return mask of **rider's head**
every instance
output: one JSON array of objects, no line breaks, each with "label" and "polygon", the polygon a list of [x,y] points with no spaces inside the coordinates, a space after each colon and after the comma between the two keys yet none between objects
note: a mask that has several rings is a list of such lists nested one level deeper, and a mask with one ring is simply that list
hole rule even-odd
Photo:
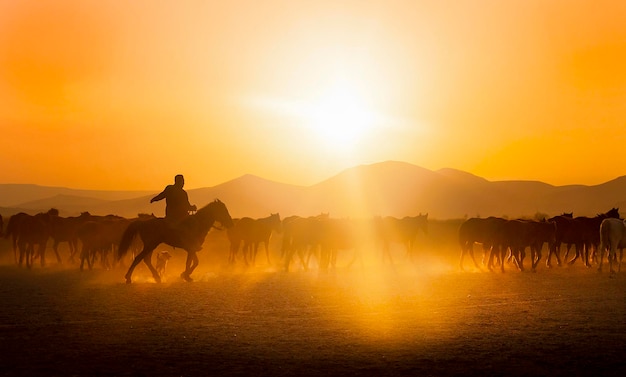
[{"label": "rider's head", "polygon": [[184,186],[184,178],[182,174],[179,174],[175,176],[175,185],[182,187]]}]

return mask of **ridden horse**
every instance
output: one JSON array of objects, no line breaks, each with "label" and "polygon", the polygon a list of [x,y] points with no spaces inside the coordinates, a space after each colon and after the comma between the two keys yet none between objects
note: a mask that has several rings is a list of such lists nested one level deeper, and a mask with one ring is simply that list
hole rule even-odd
[{"label": "ridden horse", "polygon": [[618,265],[618,272],[621,272],[621,264],[623,256],[623,250],[626,246],[626,221],[614,218],[607,218],[602,221],[600,228],[600,239],[601,239],[598,271],[601,273],[604,254],[605,250],[608,251],[608,259],[610,272],[611,274],[615,273],[613,267],[613,263],[616,257],[617,249],[620,248],[620,253]]},{"label": "ridden horse", "polygon": [[258,249],[260,243],[264,244],[268,264],[271,264],[269,253],[269,243],[272,232],[281,233],[282,229],[282,224],[279,213],[276,213],[264,218],[254,219],[247,217],[242,218],[235,222],[233,226],[226,231],[230,242],[230,251],[229,262],[234,265],[237,252],[242,242],[243,248],[242,252],[247,266],[249,262],[254,266]]},{"label": "ridden horse", "polygon": [[382,218],[376,217],[374,223],[375,229],[375,233],[378,239],[382,243],[383,257],[383,262],[387,257],[390,263],[393,263],[390,251],[390,244],[393,242],[404,244],[407,251],[407,256],[411,261],[413,258],[413,248],[417,234],[421,229],[424,234],[428,234],[428,214],[423,215],[421,214],[412,217],[408,216],[400,219],[390,216]]},{"label": "ridden horse", "polygon": [[[132,222],[123,233],[118,249],[118,260],[122,258],[127,252],[133,239],[138,234],[143,243],[143,248],[134,259],[125,276],[126,283],[130,284],[133,271],[137,265],[143,260],[158,283],[162,280],[153,266],[151,260],[154,249],[161,243],[165,243],[171,246],[184,248],[186,239],[199,240],[204,239],[216,220],[228,229],[234,224],[225,204],[217,199],[198,210],[195,214],[189,215],[174,227],[166,218],[156,218],[143,221]],[[180,275],[185,281],[192,281],[191,274],[198,264],[196,250],[187,250],[186,270]]]},{"label": "ridden horse", "polygon": [[462,223],[459,229],[459,242],[461,249],[461,255],[459,265],[461,270],[464,270],[463,263],[465,254],[469,254],[476,268],[482,270],[476,261],[473,250],[474,243],[482,244],[483,252],[483,266],[486,257],[489,253],[489,260],[487,264],[488,269],[491,270],[494,256],[497,256],[501,264],[503,260],[501,253],[505,251],[502,247],[502,229],[503,225],[507,220],[496,217],[489,217],[487,218],[472,218],[468,219]]}]

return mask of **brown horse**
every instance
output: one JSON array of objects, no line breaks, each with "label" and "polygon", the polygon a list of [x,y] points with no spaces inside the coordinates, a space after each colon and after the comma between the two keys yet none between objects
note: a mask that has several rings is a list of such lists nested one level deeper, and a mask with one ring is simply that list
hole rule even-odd
[{"label": "brown horse", "polygon": [[246,265],[251,264],[254,266],[258,249],[260,243],[264,243],[268,265],[271,264],[269,253],[269,242],[273,232],[281,233],[282,229],[282,224],[279,213],[276,213],[264,218],[254,219],[247,217],[242,218],[235,222],[234,226],[228,229],[227,232],[230,243],[230,251],[229,262],[234,265],[236,256],[242,242],[244,247],[242,251]]},{"label": "brown horse", "polygon": [[311,255],[317,255],[317,252],[321,245],[323,226],[323,222],[329,218],[328,213],[323,213],[317,216],[305,217],[293,216],[283,219],[283,240],[281,252],[284,259],[284,271],[288,273],[293,256],[297,254],[304,270],[308,270],[308,266]]},{"label": "brown horse", "polygon": [[503,225],[507,220],[496,217],[489,217],[487,218],[471,218],[462,223],[459,229],[459,242],[461,249],[461,255],[459,265],[461,270],[464,270],[463,263],[465,254],[469,254],[476,268],[482,270],[476,261],[473,249],[475,243],[482,244],[483,250],[483,265],[485,265],[485,256],[489,255],[489,260],[486,265],[491,271],[495,255],[502,263],[502,257],[501,253],[502,247],[502,229]]},{"label": "brown horse", "polygon": [[[50,209],[47,213],[39,213],[33,216],[27,214],[18,216],[19,220],[16,227],[12,232],[13,237],[19,251],[19,258],[18,263],[21,267],[24,262],[27,268],[31,268],[35,258],[39,257],[42,268],[46,264],[45,257],[45,250],[47,242],[50,236],[50,227],[51,217],[58,216],[58,210],[54,209]],[[57,252],[57,261],[61,263],[60,257]]]},{"label": "brown horse", "polygon": [[[125,276],[126,283],[130,284],[133,271],[138,264],[143,260],[153,275],[155,281],[160,282],[161,278],[151,262],[153,251],[162,242],[174,247],[184,248],[186,239],[204,239],[216,220],[228,229],[233,225],[233,221],[224,203],[219,200],[215,200],[197,211],[196,213],[187,217],[174,227],[165,218],[156,218],[143,221],[136,221],[129,224],[122,236],[118,249],[118,260],[122,258],[127,252],[133,239],[138,235],[143,243],[143,248],[134,259]],[[190,275],[197,266],[198,262],[196,251],[192,250],[187,250],[186,270],[180,275],[185,281],[192,281]]]},{"label": "brown horse", "polygon": [[401,219],[389,216],[383,218],[377,217],[374,222],[376,235],[382,244],[383,256],[383,261],[388,258],[390,263],[393,263],[390,251],[390,245],[392,242],[401,243],[405,245],[407,252],[407,256],[409,260],[413,260],[413,249],[416,237],[420,229],[424,234],[428,234],[428,214],[422,215],[421,213],[417,216],[407,216]]},{"label": "brown horse", "polygon": [[577,248],[575,256],[567,263],[571,265],[574,263],[579,256],[582,259],[583,263],[586,267],[590,267],[591,260],[598,249],[600,242],[600,227],[603,220],[609,218],[619,219],[619,208],[613,208],[605,213],[599,214],[594,217],[575,217],[574,219],[579,225],[580,235],[583,248],[581,249],[582,253],[581,254]]},{"label": "brown horse", "polygon": [[84,212],[79,215],[81,216],[71,217],[67,217],[55,216],[51,218],[51,237],[53,241],[53,245],[52,245],[54,252],[58,254],[58,245],[62,242],[67,242],[70,254],[69,259],[69,263],[75,263],[74,257],[78,251],[78,236],[77,231],[81,224],[94,219],[88,212]]}]

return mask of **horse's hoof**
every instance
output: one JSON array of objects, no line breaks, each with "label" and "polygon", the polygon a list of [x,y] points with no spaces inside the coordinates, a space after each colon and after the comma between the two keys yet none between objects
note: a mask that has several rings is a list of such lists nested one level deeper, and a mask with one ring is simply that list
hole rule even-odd
[{"label": "horse's hoof", "polygon": [[184,273],[181,273],[180,277],[187,282],[193,282],[193,280],[187,273],[183,272]]},{"label": "horse's hoof", "polygon": [[131,279],[127,278],[126,280],[126,284],[131,284]]}]

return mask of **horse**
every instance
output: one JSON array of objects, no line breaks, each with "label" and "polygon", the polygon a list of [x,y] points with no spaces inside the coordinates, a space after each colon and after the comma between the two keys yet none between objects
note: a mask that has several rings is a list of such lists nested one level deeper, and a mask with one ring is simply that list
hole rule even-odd
[{"label": "horse", "polygon": [[[524,271],[523,261],[526,255],[525,250],[529,247],[531,255],[531,268],[534,273],[541,258],[541,250],[544,243],[548,242],[548,244],[555,241],[556,235],[556,223],[543,220],[542,221],[526,220],[508,220],[502,224],[502,261],[507,247],[509,248],[516,264],[520,271]],[[504,271],[504,262],[501,266],[502,273]]]},{"label": "horse", "polygon": [[19,230],[24,219],[30,216],[29,214],[22,212],[13,215],[9,218],[4,236],[5,240],[11,237],[11,242],[12,248],[14,252],[14,260],[17,265],[18,263],[18,253],[17,242],[19,234]]},{"label": "horse", "polygon": [[408,216],[401,219],[389,216],[383,218],[376,217],[374,223],[376,236],[382,244],[383,256],[383,262],[387,257],[390,263],[393,263],[390,251],[390,243],[394,242],[404,244],[406,248],[408,257],[411,261],[413,257],[413,248],[416,237],[420,229],[424,234],[428,234],[428,214],[423,215],[421,214],[412,217]]},{"label": "horse", "polygon": [[562,244],[566,244],[567,246],[566,254],[564,256],[564,260],[566,259],[572,245],[573,245],[578,255],[581,254],[584,244],[582,236],[581,223],[574,220],[574,218],[562,215],[558,215],[548,219],[548,221],[552,221],[556,223],[557,230],[554,241],[549,244],[549,253],[546,262],[546,267],[551,268],[551,256],[554,254],[557,260],[557,265],[561,266],[560,250]]},{"label": "horse", "polygon": [[602,268],[603,258],[605,250],[608,251],[608,260],[610,273],[614,275],[613,263],[616,257],[617,249],[620,248],[620,253],[618,265],[618,272],[621,272],[621,264],[623,256],[623,250],[626,246],[626,221],[614,218],[608,218],[603,220],[600,226],[600,238],[601,240],[599,248],[600,252],[598,271],[601,272]]},{"label": "horse", "polygon": [[459,265],[461,271],[464,270],[463,262],[465,254],[469,254],[476,268],[482,270],[476,261],[473,250],[474,243],[482,244],[483,250],[483,265],[485,265],[485,258],[489,253],[489,260],[487,264],[488,269],[492,270],[493,257],[497,255],[503,265],[501,253],[502,247],[502,226],[507,220],[496,217],[489,217],[487,218],[470,218],[463,222],[459,228],[459,244],[461,249],[461,253]]},{"label": "horse", "polygon": [[581,257],[585,266],[590,268],[590,259],[600,243],[600,226],[603,220],[607,218],[620,218],[618,208],[613,208],[605,213],[599,214],[592,218],[583,216],[574,218],[574,221],[578,223],[578,228],[580,232],[581,242],[583,247],[580,250],[576,249],[576,255],[567,263],[571,265],[574,263],[578,257]]},{"label": "horse", "polygon": [[[19,259],[18,264],[21,266],[25,262],[27,268],[31,268],[35,258],[39,257],[42,268],[46,265],[45,258],[45,250],[48,239],[50,236],[50,218],[54,216],[58,216],[58,210],[53,208],[45,213],[39,213],[33,216],[29,215],[22,216],[17,228],[13,234],[17,244],[17,249],[19,249]],[[61,259],[57,252],[57,259],[60,264]],[[35,245],[37,245],[37,249],[35,251]]]},{"label": "horse", "polygon": [[233,227],[228,229],[227,233],[230,243],[230,252],[229,261],[231,264],[235,263],[236,255],[242,242],[243,242],[243,250],[244,260],[247,266],[250,258],[250,263],[254,266],[259,244],[263,242],[266,253],[267,263],[271,265],[269,253],[269,242],[273,232],[281,233],[282,229],[282,224],[279,213],[276,213],[264,218],[254,219],[247,217],[242,218],[235,222]]},{"label": "horse", "polygon": [[70,254],[69,259],[69,263],[73,264],[75,262],[74,258],[78,250],[78,238],[77,231],[80,226],[87,221],[91,220],[93,217],[87,212],[82,212],[80,216],[72,217],[63,217],[57,216],[51,217],[50,231],[53,242],[52,246],[55,253],[58,254],[58,245],[62,242],[67,242]]},{"label": "horse", "polygon": [[363,261],[361,257],[361,250],[366,240],[365,235],[368,229],[359,222],[351,219],[340,219],[330,218],[321,220],[320,255],[320,269],[325,270],[330,266],[335,269],[339,250],[355,250],[347,267],[351,267],[354,262],[359,259],[363,268]]},{"label": "horse", "polygon": [[315,254],[320,246],[321,242],[323,221],[330,217],[326,212],[319,215],[307,217],[292,216],[283,220],[283,232],[282,255],[284,259],[284,271],[288,272],[294,254],[298,255],[304,270],[308,270],[308,266],[311,255]]},{"label": "horse", "polygon": [[84,267],[84,263],[87,262],[88,268],[91,270],[99,252],[102,267],[106,269],[110,269],[114,266],[109,262],[108,255],[120,241],[122,234],[132,220],[113,215],[102,218],[97,218],[85,222],[78,227],[77,236],[80,240],[82,244],[82,248],[80,256],[80,270],[82,271]]},{"label": "horse", "polygon": [[[119,245],[117,259],[121,259],[127,252],[135,236],[139,236],[143,243],[143,249],[136,255],[125,276],[126,283],[130,284],[133,271],[138,264],[143,260],[152,274],[156,282],[160,282],[161,278],[151,262],[152,254],[155,248],[162,243],[175,247],[185,248],[185,241],[190,239],[195,240],[204,239],[217,220],[222,226],[229,228],[233,226],[233,221],[224,203],[217,199],[198,210],[193,214],[188,216],[175,226],[164,218],[156,218],[143,221],[137,221],[130,223],[122,235]],[[196,250],[187,250],[186,270],[180,276],[187,281],[193,281],[190,275],[197,266],[198,262]]]}]

